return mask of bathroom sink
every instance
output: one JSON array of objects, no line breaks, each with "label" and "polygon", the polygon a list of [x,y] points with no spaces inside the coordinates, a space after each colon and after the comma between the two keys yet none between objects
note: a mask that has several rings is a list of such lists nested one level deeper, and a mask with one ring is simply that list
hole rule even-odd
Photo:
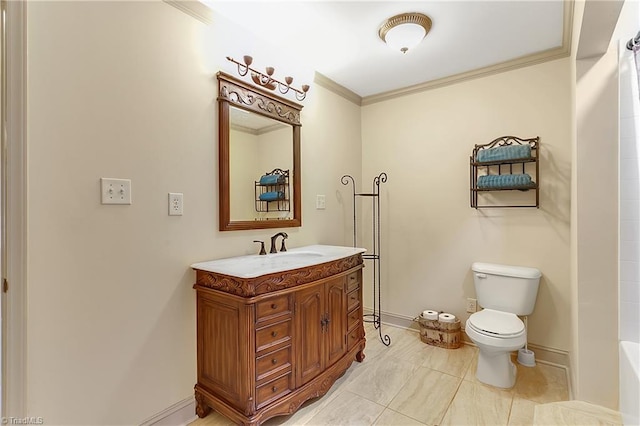
[{"label": "bathroom sink", "polygon": [[243,278],[253,278],[268,274],[296,269],[332,261],[366,252],[366,249],[340,246],[318,245],[302,247],[289,249],[289,251],[263,255],[248,255],[196,263],[190,266],[195,269],[218,273]]}]

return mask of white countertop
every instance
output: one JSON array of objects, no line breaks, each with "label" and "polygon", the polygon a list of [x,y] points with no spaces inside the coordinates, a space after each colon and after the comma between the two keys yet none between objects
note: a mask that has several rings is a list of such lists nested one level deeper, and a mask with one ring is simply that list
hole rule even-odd
[{"label": "white countertop", "polygon": [[341,246],[319,245],[313,245],[304,247],[292,248],[285,252],[263,255],[248,255],[201,262],[192,264],[191,268],[242,278],[253,278],[268,274],[301,268],[349,257],[357,254],[366,252],[367,249]]}]

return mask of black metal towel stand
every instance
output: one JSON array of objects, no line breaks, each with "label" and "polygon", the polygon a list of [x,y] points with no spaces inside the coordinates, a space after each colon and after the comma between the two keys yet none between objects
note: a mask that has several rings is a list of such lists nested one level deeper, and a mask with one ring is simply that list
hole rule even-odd
[{"label": "black metal towel stand", "polygon": [[373,179],[372,189],[372,193],[357,193],[354,177],[347,175],[342,176],[341,181],[342,185],[348,185],[351,181],[353,196],[353,246],[357,247],[356,197],[372,197],[372,220],[373,226],[372,241],[373,247],[372,252],[363,254],[363,259],[373,261],[373,312],[370,314],[365,314],[363,321],[373,323],[375,327],[378,331],[381,342],[386,346],[391,345],[391,338],[387,335],[382,333],[381,324],[381,294],[380,287],[381,283],[380,276],[380,192],[380,184],[387,182],[387,174],[384,171]]}]

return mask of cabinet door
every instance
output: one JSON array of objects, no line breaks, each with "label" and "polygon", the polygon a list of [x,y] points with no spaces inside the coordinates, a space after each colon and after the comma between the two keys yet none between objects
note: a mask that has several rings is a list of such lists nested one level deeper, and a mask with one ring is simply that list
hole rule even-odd
[{"label": "cabinet door", "polygon": [[343,276],[326,283],[327,305],[326,309],[328,322],[325,328],[326,339],[327,343],[327,367],[331,365],[342,357],[346,352],[346,344],[345,337],[347,333],[347,315],[345,293],[344,289],[345,285],[345,280]]},{"label": "cabinet door", "polygon": [[301,386],[315,377],[325,369],[325,342],[322,324],[321,322],[324,317],[325,311],[325,304],[324,285],[317,285],[307,289],[296,292],[296,313],[295,317],[297,334],[296,335],[297,340],[296,347],[297,351],[296,380],[297,387]]}]

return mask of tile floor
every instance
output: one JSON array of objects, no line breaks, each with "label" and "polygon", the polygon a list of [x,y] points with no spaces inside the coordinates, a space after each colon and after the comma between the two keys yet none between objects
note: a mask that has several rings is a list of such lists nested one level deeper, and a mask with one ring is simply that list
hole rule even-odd
[{"label": "tile floor", "polygon": [[[271,418],[264,425],[533,425],[535,405],[568,400],[569,394],[565,369],[539,363],[534,367],[518,366],[518,378],[515,388],[503,390],[481,384],[475,377],[477,348],[465,345],[458,349],[448,350],[428,345],[420,341],[418,332],[384,325],[382,330],[392,338],[392,345],[386,348],[378,338],[377,331],[370,324],[366,324],[367,344],[364,363],[354,362],[343,377],[339,379],[325,396],[307,402],[292,416]],[[206,418],[193,421],[192,426],[232,425],[231,421],[212,411]],[[608,424],[597,422],[591,424]]]}]

